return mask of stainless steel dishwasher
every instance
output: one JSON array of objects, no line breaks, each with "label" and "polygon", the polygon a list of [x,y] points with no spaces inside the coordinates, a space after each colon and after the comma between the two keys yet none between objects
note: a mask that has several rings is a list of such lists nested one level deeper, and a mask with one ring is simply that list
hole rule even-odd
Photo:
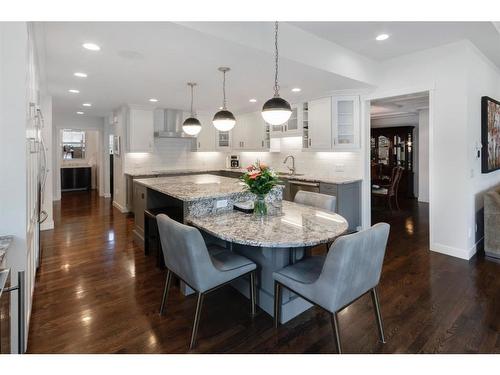
[{"label": "stainless steel dishwasher", "polygon": [[302,190],[303,191],[317,192],[318,194],[320,191],[320,187],[319,183],[311,182],[297,181],[293,180],[289,180],[290,188],[290,200],[293,201],[297,192]]}]

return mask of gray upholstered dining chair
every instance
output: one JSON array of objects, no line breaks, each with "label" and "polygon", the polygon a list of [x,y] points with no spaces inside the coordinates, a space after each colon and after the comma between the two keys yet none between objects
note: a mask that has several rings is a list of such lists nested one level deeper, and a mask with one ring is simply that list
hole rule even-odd
[{"label": "gray upholstered dining chair", "polygon": [[246,275],[250,277],[251,314],[255,316],[255,276],[256,264],[247,258],[233,253],[219,246],[212,246],[208,249],[199,230],[193,227],[182,224],[170,218],[165,214],[156,215],[167,274],[160,312],[160,316],[164,313],[172,276],[176,276],[197,292],[197,303],[190,344],[190,350],[195,346],[202,305],[206,294],[236,279]]},{"label": "gray upholstered dining chair", "polygon": [[317,208],[326,210],[334,212],[336,211],[336,198],[337,197],[333,196],[315,192],[303,191],[302,190],[297,192],[294,198],[294,202],[297,203],[310,206]]},{"label": "gray upholstered dining chair", "polygon": [[382,318],[380,311],[379,301],[376,287],[379,283],[390,227],[388,223],[377,223],[370,228],[353,234],[342,236],[336,239],[326,257],[310,257],[272,273],[275,281],[275,296],[274,317],[275,327],[278,327],[281,316],[281,288],[285,287],[313,304],[317,305],[330,313],[338,352],[342,353],[337,313],[368,292],[371,292],[372,300],[374,307],[381,341],[385,343]]}]

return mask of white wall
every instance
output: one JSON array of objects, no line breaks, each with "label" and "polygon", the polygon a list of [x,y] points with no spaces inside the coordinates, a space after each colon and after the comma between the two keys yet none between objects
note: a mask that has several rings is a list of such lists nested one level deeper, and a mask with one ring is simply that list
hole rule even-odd
[{"label": "white wall", "polygon": [[423,202],[429,202],[429,109],[419,110],[418,123],[418,130],[417,145],[418,153],[417,151],[418,159],[417,167],[418,173],[418,201]]},{"label": "white wall", "polygon": [[476,249],[476,244],[480,242],[484,236],[483,223],[483,193],[494,186],[500,184],[500,170],[486,174],[481,174],[481,159],[477,157],[477,148],[481,143],[481,96],[489,96],[500,101],[500,70],[495,66],[471,43],[467,43],[467,106],[468,112],[466,120],[467,122],[467,128],[466,132],[467,140],[466,152],[467,156],[468,167],[466,171],[469,182],[466,199],[468,226],[473,234],[468,239],[468,248],[472,249]]},{"label": "white wall", "polygon": [[[467,53],[464,42],[458,42],[393,59],[384,63],[380,87],[370,96],[374,98],[399,95],[403,92],[420,92],[430,90],[430,146],[429,155],[431,162],[429,174],[430,186],[430,246],[432,250],[468,259],[470,254],[467,244],[467,208],[465,202],[467,194],[467,185],[466,172],[464,167],[467,163],[466,150],[467,146],[466,124],[467,108],[466,91],[467,87],[466,70],[466,59]],[[369,191],[365,191],[365,199],[369,200]]]},{"label": "white wall", "polygon": [[429,196],[430,200],[431,241],[430,246],[432,250],[466,259],[470,258],[476,251],[475,241],[478,236],[475,230],[476,211],[474,195],[499,181],[498,172],[488,176],[480,176],[480,160],[475,158],[475,147],[480,138],[480,96],[485,95],[498,96],[499,78],[498,71],[467,41],[461,41],[443,46],[411,54],[390,60],[383,64],[383,74],[380,86],[370,97],[376,98],[397,95],[404,91],[413,92],[431,90],[429,122],[430,162],[429,176],[430,186]]}]

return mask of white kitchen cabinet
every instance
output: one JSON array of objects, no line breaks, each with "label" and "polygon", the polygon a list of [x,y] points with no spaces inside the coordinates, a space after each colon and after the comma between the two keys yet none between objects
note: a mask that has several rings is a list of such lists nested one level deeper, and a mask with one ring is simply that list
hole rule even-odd
[{"label": "white kitchen cabinet", "polygon": [[333,147],[334,150],[346,150],[358,148],[360,147],[360,103],[359,96],[339,96],[332,98],[332,125]]},{"label": "white kitchen cabinet", "polygon": [[216,151],[216,130],[212,122],[212,115],[207,115],[201,114],[197,116],[197,117],[201,124],[202,128],[200,132],[194,141],[194,151]]},{"label": "white kitchen cabinet", "polygon": [[248,120],[246,115],[236,115],[236,123],[231,132],[231,141],[233,150],[244,150],[245,146],[245,141],[247,141],[247,133],[249,125],[247,125]]},{"label": "white kitchen cabinet", "polygon": [[301,105],[293,105],[292,108],[292,113],[288,121],[281,125],[270,125],[270,138],[277,138],[297,136],[302,136],[302,110]]},{"label": "white kitchen cabinet", "polygon": [[260,112],[252,112],[250,113],[243,114],[238,117],[240,128],[238,141],[242,143],[236,144],[236,138],[233,138],[233,148],[237,147],[242,150],[251,151],[265,151],[269,149],[269,140],[268,127],[262,117]]},{"label": "white kitchen cabinet", "polygon": [[147,109],[135,107],[128,107],[127,122],[127,148],[128,152],[153,152],[154,146],[154,111],[151,109]]},{"label": "white kitchen cabinet", "polygon": [[308,142],[307,149],[315,151],[328,151],[332,149],[332,98],[329,97],[308,101]]}]

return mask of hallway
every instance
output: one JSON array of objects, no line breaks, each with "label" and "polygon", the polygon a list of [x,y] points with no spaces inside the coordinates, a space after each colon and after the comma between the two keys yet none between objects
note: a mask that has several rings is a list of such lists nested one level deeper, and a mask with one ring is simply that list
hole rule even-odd
[{"label": "hallway", "polygon": [[[170,293],[165,317],[160,317],[158,313],[165,273],[155,267],[155,256],[146,256],[132,241],[133,218],[125,215],[112,207],[110,200],[98,197],[96,193],[65,193],[54,207],[55,229],[42,234],[42,261],[37,276],[30,327],[28,353],[187,353],[195,302],[193,297],[183,297],[176,286]],[[376,326],[369,296],[365,296],[339,314],[341,334],[346,353],[440,353],[470,353],[481,352],[500,353],[500,278],[500,265],[477,257],[468,262],[428,251],[428,214],[426,205],[415,205],[404,211],[373,219],[388,221],[392,227],[379,290],[387,340],[385,345],[378,343]],[[249,301],[229,286],[208,296],[201,320],[197,352],[222,353],[335,353],[329,316],[315,307],[274,331],[271,317],[262,311],[252,320],[249,315]]]}]

